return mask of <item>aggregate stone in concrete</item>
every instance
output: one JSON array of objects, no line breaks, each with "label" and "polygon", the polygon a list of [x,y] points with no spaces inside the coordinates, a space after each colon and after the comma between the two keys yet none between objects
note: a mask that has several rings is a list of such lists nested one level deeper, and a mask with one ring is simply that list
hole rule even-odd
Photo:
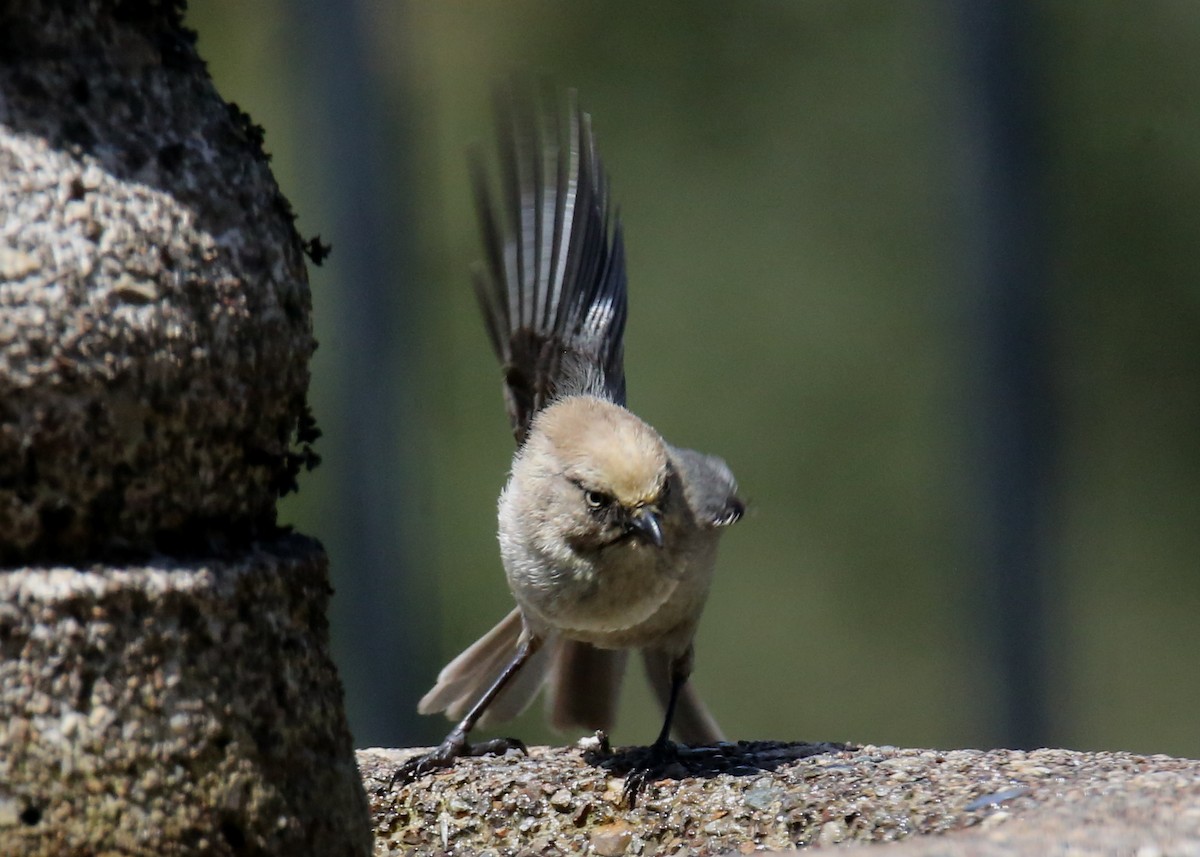
[{"label": "aggregate stone in concrete", "polygon": [[127,567],[27,567],[0,572],[0,855],[27,855],[366,855],[370,850],[366,804],[342,707],[342,689],[328,652],[325,614],[329,593],[324,551],[313,540],[291,537],[255,546],[232,559],[160,560]]},{"label": "aggregate stone in concrete", "polygon": [[534,747],[524,755],[459,760],[452,768],[401,786],[390,783],[393,770],[416,751],[371,749],[357,752],[374,819],[376,855],[490,854],[495,855],[717,855],[838,847],[868,854],[953,855],[1045,854],[1200,855],[1200,762],[1161,756],[1057,750],[928,750],[744,741],[690,752],[677,775],[656,780],[633,809],[623,799],[621,772],[641,750],[619,751],[609,757],[568,748]]}]

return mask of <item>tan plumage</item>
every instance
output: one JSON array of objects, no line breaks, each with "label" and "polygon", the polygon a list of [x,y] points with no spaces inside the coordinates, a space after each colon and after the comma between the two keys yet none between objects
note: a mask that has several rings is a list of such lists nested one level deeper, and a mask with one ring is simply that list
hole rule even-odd
[{"label": "tan plumage", "polygon": [[665,742],[668,728],[690,743],[710,743],[723,738],[715,721],[686,681],[693,663],[692,639],[708,593],[720,533],[743,513],[733,476],[721,459],[668,445],[657,431],[626,409],[622,345],[627,303],[622,233],[608,206],[607,186],[587,115],[577,109],[572,95],[564,126],[557,111],[542,111],[520,98],[502,102],[502,186],[500,207],[481,170],[475,176],[486,252],[474,282],[491,341],[504,368],[505,398],[519,448],[499,503],[499,539],[504,569],[518,608],[444,668],[420,704],[421,713],[441,711],[462,722],[425,764],[443,764],[466,747],[466,733],[477,723],[498,723],[521,712],[547,683],[550,719],[555,728],[611,729],[628,649],[641,649],[648,677],[668,715],[659,742]]}]

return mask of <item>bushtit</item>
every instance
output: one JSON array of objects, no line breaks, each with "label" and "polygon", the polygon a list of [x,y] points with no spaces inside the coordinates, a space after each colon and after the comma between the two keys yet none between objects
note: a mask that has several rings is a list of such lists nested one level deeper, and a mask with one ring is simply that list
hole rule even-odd
[{"label": "bushtit", "polygon": [[499,501],[499,539],[504,569],[517,606],[501,622],[447,665],[419,704],[420,713],[444,712],[459,723],[436,750],[407,764],[397,776],[406,780],[465,756],[521,744],[506,738],[470,746],[466,736],[475,725],[501,722],[522,712],[545,684],[548,688],[549,717],[555,728],[610,729],[628,650],[639,649],[666,716],[653,749],[669,755],[671,733],[689,744],[721,741],[720,729],[687,682],[693,663],[693,637],[709,590],[720,534],[744,513],[731,472],[722,459],[673,446],[625,407],[623,335],[627,311],[626,276],[621,227],[609,207],[606,177],[596,151],[589,116],[579,110],[571,94],[564,124],[560,109],[539,109],[534,102],[511,99],[501,106],[502,192],[498,206],[476,158],[475,184],[487,258],[475,270],[475,286],[493,348],[503,364],[506,402],[518,449]]}]

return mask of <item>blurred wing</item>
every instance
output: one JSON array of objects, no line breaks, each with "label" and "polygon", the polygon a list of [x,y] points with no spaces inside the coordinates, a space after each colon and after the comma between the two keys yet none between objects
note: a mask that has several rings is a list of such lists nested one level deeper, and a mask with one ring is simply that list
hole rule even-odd
[{"label": "blurred wing", "polygon": [[745,514],[745,505],[737,494],[738,488],[735,478],[726,463],[719,457],[680,447],[669,447],[671,459],[683,478],[687,503],[697,521],[709,527],[724,527],[737,522]]},{"label": "blurred wing", "polygon": [[620,223],[608,206],[607,181],[596,149],[589,116],[578,109],[574,92],[569,92],[565,125],[560,109],[542,109],[532,100],[507,95],[499,100],[501,191],[498,203],[478,158],[473,160],[474,182],[486,257],[474,270],[474,285],[492,345],[503,366],[506,402],[517,443],[522,444],[533,416],[557,396],[569,393],[591,393],[624,405],[623,335],[627,312],[626,276]]}]

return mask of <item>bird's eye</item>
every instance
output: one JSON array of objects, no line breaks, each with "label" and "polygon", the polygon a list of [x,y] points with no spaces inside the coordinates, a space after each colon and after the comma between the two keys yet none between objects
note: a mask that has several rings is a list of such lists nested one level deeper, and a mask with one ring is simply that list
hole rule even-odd
[{"label": "bird's eye", "polygon": [[602,492],[588,489],[585,493],[585,501],[588,507],[594,509],[600,509],[610,504],[611,498]]}]

